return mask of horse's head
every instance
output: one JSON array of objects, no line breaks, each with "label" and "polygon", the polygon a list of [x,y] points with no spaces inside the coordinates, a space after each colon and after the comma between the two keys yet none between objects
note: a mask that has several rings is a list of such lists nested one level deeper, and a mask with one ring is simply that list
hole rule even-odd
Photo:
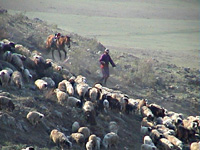
[{"label": "horse's head", "polygon": [[69,49],[71,45],[70,44],[71,38],[70,40],[71,37],[66,35],[65,38],[65,43],[68,47]]}]

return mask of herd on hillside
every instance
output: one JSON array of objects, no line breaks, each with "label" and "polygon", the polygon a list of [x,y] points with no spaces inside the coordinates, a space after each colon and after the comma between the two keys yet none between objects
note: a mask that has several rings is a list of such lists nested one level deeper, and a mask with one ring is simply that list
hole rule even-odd
[{"label": "herd on hillside", "polygon": [[[44,59],[41,53],[35,51],[31,51],[21,45],[13,43],[5,39],[0,42],[0,85],[4,91],[4,89],[9,90],[9,87],[16,87],[23,90],[24,85],[34,83],[35,89],[44,92],[52,89],[56,96],[58,103],[64,107],[68,106],[77,109],[81,109],[84,115],[84,118],[87,123],[86,125],[81,127],[78,121],[77,121],[72,124],[71,135],[67,136],[56,128],[50,131],[50,139],[61,149],[68,149],[72,148],[74,144],[80,146],[80,149],[92,150],[109,149],[117,149],[121,138],[118,134],[120,127],[116,121],[112,121],[108,122],[109,130],[110,132],[104,135],[104,137],[99,137],[93,133],[88,126],[94,126],[98,124],[96,117],[101,113],[108,115],[112,111],[118,112],[125,115],[137,115],[141,116],[141,135],[143,139],[143,143],[141,146],[141,150],[180,150],[184,149],[199,150],[200,146],[199,138],[200,120],[200,116],[194,116],[184,117],[182,114],[170,111],[154,103],[149,104],[147,99],[135,99],[130,97],[122,92],[105,87],[98,83],[91,87],[87,82],[86,77],[79,75],[78,76],[74,75],[67,70],[50,59]],[[0,110],[12,112],[16,107],[11,98],[4,96],[0,96]],[[37,124],[41,123],[45,115],[37,111],[30,111],[26,117],[32,126],[36,126]],[[31,149],[35,149],[32,147],[27,147],[26,150]]]}]

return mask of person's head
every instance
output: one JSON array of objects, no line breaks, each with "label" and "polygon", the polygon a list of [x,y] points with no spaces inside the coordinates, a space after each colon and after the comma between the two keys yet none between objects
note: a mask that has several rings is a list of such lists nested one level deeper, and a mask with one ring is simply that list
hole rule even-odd
[{"label": "person's head", "polygon": [[58,38],[60,36],[62,35],[59,33],[57,33]]},{"label": "person's head", "polygon": [[104,53],[109,54],[109,49],[107,47],[104,51]]}]

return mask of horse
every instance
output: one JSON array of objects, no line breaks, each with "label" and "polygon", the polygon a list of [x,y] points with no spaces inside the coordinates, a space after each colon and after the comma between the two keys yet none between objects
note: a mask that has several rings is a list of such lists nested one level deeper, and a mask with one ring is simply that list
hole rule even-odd
[{"label": "horse", "polygon": [[67,36],[60,36],[55,42],[53,41],[55,36],[53,35],[49,35],[47,38],[46,43],[46,47],[48,51],[52,51],[52,57],[54,60],[54,50],[58,50],[59,56],[61,61],[61,51],[63,51],[65,55],[65,60],[67,56],[67,53],[65,49],[65,45],[69,46],[67,47],[70,48],[70,37],[66,35]]}]

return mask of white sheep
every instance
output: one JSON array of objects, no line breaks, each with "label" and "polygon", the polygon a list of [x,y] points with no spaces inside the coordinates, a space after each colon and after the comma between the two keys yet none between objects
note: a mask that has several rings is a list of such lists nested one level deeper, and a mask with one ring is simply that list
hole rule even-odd
[{"label": "white sheep", "polygon": [[147,144],[153,146],[155,146],[151,138],[149,137],[151,136],[146,135],[143,140],[143,144]]},{"label": "white sheep", "polygon": [[87,91],[88,91],[89,85],[85,83],[78,83],[77,85],[76,83],[75,89],[79,97],[80,97],[80,98],[82,102],[84,98]]},{"label": "white sheep", "polygon": [[165,136],[169,141],[170,142],[177,148],[181,150],[183,149],[183,142],[174,136],[172,135],[164,134]]},{"label": "white sheep", "polygon": [[63,150],[67,148],[71,148],[72,146],[72,144],[69,140],[64,134],[64,133],[61,132],[56,129],[53,129],[50,134],[50,138],[54,143],[58,145],[59,148],[61,148],[61,150]]},{"label": "white sheep", "polygon": [[199,150],[200,148],[200,142],[193,142],[192,144],[191,142],[190,149],[191,150]]},{"label": "white sheep", "polygon": [[118,124],[114,121],[111,121],[109,124],[109,130],[110,132],[114,132],[116,135],[118,132],[119,128]]},{"label": "white sheep", "polygon": [[110,146],[114,146],[116,149],[119,140],[119,136],[115,133],[112,132],[108,133],[104,136],[103,141],[102,140],[103,146],[107,149],[112,147]]},{"label": "white sheep", "polygon": [[56,95],[58,101],[61,105],[65,105],[67,103],[68,99],[68,94],[64,92],[59,90],[60,89],[56,89],[53,91],[57,94]]},{"label": "white sheep", "polygon": [[94,108],[94,104],[90,101],[86,101],[84,104],[83,109],[84,114],[87,122],[88,122],[92,125],[96,125],[96,118],[95,120],[96,113]]},{"label": "white sheep", "polygon": [[27,120],[33,125],[37,125],[44,117],[44,115],[36,111],[32,111],[28,113],[27,116]]},{"label": "white sheep", "polygon": [[158,149],[154,146],[152,146],[148,144],[142,144],[141,146],[141,150],[156,150]]},{"label": "white sheep", "polygon": [[65,84],[66,90],[67,93],[72,96],[74,95],[74,89],[72,85],[69,81],[65,80],[63,80]]},{"label": "white sheep", "polygon": [[152,112],[147,106],[144,106],[140,108],[140,112],[142,116],[143,117],[147,117],[149,119],[153,120],[154,116]]},{"label": "white sheep", "polygon": [[9,80],[10,82],[11,75],[8,70],[4,69],[5,70],[1,70],[0,73],[0,81],[2,85],[3,88],[4,86],[4,88],[8,86],[9,84]]},{"label": "white sheep", "polygon": [[80,107],[82,107],[82,103],[81,100],[75,97],[71,96],[69,96],[67,100],[67,106],[74,107],[82,108]]},{"label": "white sheep", "polygon": [[11,82],[16,86],[19,88],[22,88],[23,84],[22,80],[22,76],[21,72],[17,71],[14,71],[11,77]]},{"label": "white sheep", "polygon": [[94,150],[94,145],[93,141],[88,141],[86,144],[86,150]]},{"label": "white sheep", "polygon": [[35,84],[39,90],[46,90],[48,85],[47,82],[41,79],[37,79],[35,82]]},{"label": "white sheep", "polygon": [[86,77],[82,76],[83,75],[78,75],[75,80],[76,83],[86,83]]},{"label": "white sheep", "polygon": [[78,132],[78,130],[80,127],[79,123],[76,121],[72,124],[72,131],[73,133]]}]

